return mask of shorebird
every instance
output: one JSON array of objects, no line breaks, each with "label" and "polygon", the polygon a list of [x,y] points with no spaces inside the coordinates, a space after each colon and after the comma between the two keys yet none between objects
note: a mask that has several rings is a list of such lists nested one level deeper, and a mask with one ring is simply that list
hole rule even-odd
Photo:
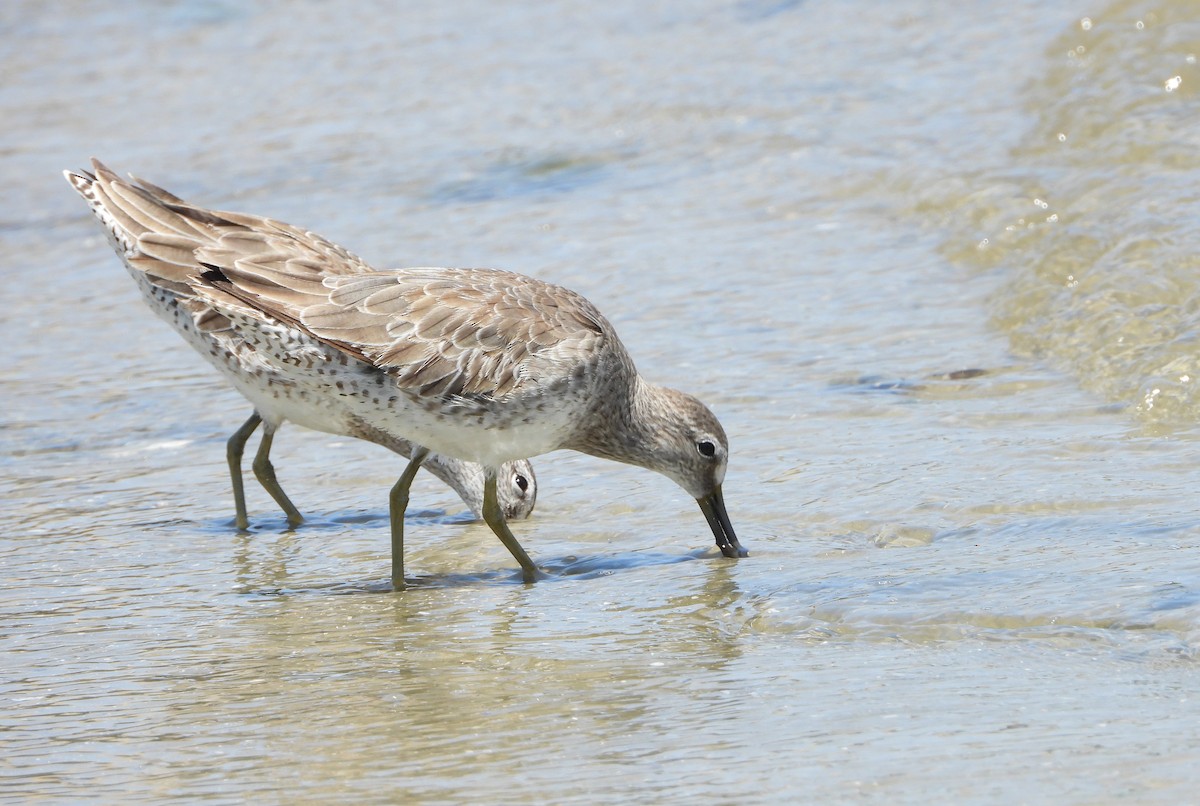
[{"label": "shorebird", "polygon": [[[226,443],[235,507],[235,525],[242,530],[249,528],[241,465],[246,441],[261,424],[264,432],[252,466],[255,476],[284,512],[290,527],[301,524],[303,517],[279,484],[270,456],[274,435],[287,419],[309,428],[373,441],[409,459],[414,447],[406,439],[363,427],[336,397],[314,396],[297,387],[230,326],[229,321],[200,297],[192,287],[193,276],[204,269],[186,251],[216,245],[225,234],[240,227],[290,229],[279,222],[192,208],[180,198],[149,183],[129,184],[96,160],[93,172],[66,172],[67,179],[91,207],[113,247],[133,277],[150,308],[177,331],[254,405],[254,412]],[[477,518],[482,516],[484,471],[479,465],[431,453],[422,465],[458,493]],[[529,461],[517,461],[503,466],[497,495],[508,519],[528,518],[536,501],[536,480]],[[295,231],[297,237],[307,237],[314,248],[330,250],[339,259],[293,266],[296,272],[307,272],[319,281],[324,272],[355,273],[371,270],[361,260],[312,234]],[[178,250],[173,255],[156,257],[138,248],[139,238],[175,237]]]},{"label": "shorebird", "polygon": [[[146,261],[175,268],[174,278],[214,311],[272,373],[310,401],[311,410],[327,404],[354,420],[357,431],[406,440],[413,445],[409,464],[390,492],[393,587],[403,588],[403,516],[412,479],[432,451],[484,467],[482,517],[522,567],[523,579],[532,583],[541,573],[511,532],[497,496],[497,477],[504,464],[565,448],[654,470],[672,479],[697,501],[724,556],[746,557],[728,517],[722,493],[729,444],[721,424],[703,403],[688,394],[644,381],[609,321],[587,299],[565,288],[511,272],[487,269],[415,268],[379,271],[315,234],[266,219],[199,209],[137,179],[138,186],[105,180],[124,201],[120,222],[134,236],[123,247],[133,271]],[[194,230],[220,234],[196,248]],[[329,270],[331,261],[355,264],[353,270]]]}]

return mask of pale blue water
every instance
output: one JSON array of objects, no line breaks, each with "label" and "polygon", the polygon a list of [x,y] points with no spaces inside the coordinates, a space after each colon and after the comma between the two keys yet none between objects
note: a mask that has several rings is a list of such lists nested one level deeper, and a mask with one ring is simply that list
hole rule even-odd
[{"label": "pale blue water", "polygon": [[[8,4],[3,7],[3,285],[3,519],[0,523],[0,793],[16,802],[310,801],[503,802],[1183,802],[1197,786],[1196,656],[1200,640],[1200,529],[1194,495],[1197,436],[1187,393],[1147,411],[1144,394],[1189,372],[1192,159],[1165,146],[1194,129],[1192,3],[1164,4],[1152,19],[1132,5],[910,3],[543,4],[513,9],[473,2],[396,9],[384,4]],[[223,443],[250,408],[148,310],[60,172],[96,156],[205,205],[265,214],[318,230],[379,265],[497,265],[579,289],[611,317],[646,376],[699,394],[720,415],[734,446],[725,497],[750,559],[716,558],[702,514],[669,480],[571,453],[538,458],[539,510],[513,531],[555,578],[527,588],[486,526],[463,523],[455,496],[426,478],[415,491],[408,566],[420,583],[406,594],[372,593],[388,575],[386,493],[401,467],[387,451],[285,427],[273,452],[282,482],[311,522],[292,534],[262,490],[248,482],[253,534],[234,534]],[[1104,269],[1102,292],[1064,299],[1057,291],[1066,268]],[[1068,124],[1107,99],[1110,130],[1082,144]],[[1103,70],[1065,73],[1066,53],[1085,32]],[[1069,160],[1039,150],[1039,133],[1071,130]],[[1132,263],[1094,243],[1137,243]]]}]

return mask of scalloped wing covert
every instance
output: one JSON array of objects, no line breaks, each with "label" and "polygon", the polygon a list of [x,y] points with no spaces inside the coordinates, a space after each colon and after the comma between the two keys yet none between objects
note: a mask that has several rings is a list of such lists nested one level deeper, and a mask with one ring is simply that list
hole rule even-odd
[{"label": "scalloped wing covert", "polygon": [[431,397],[502,399],[567,378],[581,370],[581,357],[605,352],[594,348],[609,337],[611,329],[596,308],[574,292],[514,273],[481,269],[405,269],[326,278],[321,284],[302,283],[276,266],[273,259],[240,260],[220,267],[223,279],[212,278],[215,285],[269,315],[298,326],[325,343],[393,375],[399,387]]},{"label": "scalloped wing covert", "polygon": [[373,271],[372,267],[344,248],[312,232],[272,219],[240,213],[212,210],[191,205],[172,193],[138,178],[133,185],[98,161],[93,159],[94,174],[80,174],[95,182],[85,191],[95,196],[94,209],[97,205],[127,232],[125,247],[131,259],[139,261],[137,267],[154,279],[187,286],[191,277],[202,270],[198,249],[212,255],[203,261],[225,265],[214,257],[219,254],[222,260],[252,259],[264,262],[276,257],[278,268],[297,276],[312,276],[317,273],[334,274],[353,274]]},{"label": "scalloped wing covert", "polygon": [[[197,207],[145,180],[126,181],[95,159],[92,185],[75,184],[85,196],[94,193],[93,208],[119,225],[108,227],[125,252],[126,261],[154,284],[169,288],[194,315],[198,327],[209,334],[234,328],[226,313],[261,322],[273,319],[295,325],[324,343],[389,373],[400,387],[428,396],[504,399],[523,390],[535,390],[581,372],[583,362],[601,342],[616,338],[606,320],[589,302],[574,292],[514,273],[480,269],[410,269],[378,272],[350,251],[310,231],[268,218]],[[209,266],[220,270],[223,281],[210,282],[200,277]]]},{"label": "scalloped wing covert", "polygon": [[122,248],[130,266],[142,272],[151,283],[169,289],[193,315],[199,330],[213,334],[231,328],[225,316],[210,305],[216,303],[256,319],[265,320],[263,313],[229,295],[208,294],[208,300],[196,297],[195,278],[204,268],[201,261],[218,265],[236,265],[239,260],[254,261],[265,270],[273,268],[298,284],[319,284],[323,275],[366,273],[374,270],[354,253],[312,232],[270,218],[198,207],[164,189],[137,177],[131,184],[99,161],[93,158],[93,173],[79,172],[84,181],[71,180],[103,222],[108,223],[110,235]]}]

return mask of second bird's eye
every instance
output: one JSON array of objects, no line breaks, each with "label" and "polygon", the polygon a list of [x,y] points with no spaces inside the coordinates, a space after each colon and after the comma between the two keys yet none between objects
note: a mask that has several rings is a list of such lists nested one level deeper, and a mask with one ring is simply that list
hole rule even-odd
[{"label": "second bird's eye", "polygon": [[713,457],[716,452],[716,447],[713,442],[706,440],[702,440],[697,443],[697,449],[702,456],[709,457]]},{"label": "second bird's eye", "polygon": [[515,475],[515,483],[522,492],[526,492],[529,486],[529,482],[527,478],[520,474]]}]

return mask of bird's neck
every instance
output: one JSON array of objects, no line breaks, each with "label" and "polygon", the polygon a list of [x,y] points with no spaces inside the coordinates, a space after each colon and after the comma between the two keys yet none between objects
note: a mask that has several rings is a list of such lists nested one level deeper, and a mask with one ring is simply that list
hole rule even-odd
[{"label": "bird's neck", "polygon": [[586,428],[572,448],[591,455],[624,463],[641,464],[634,458],[645,453],[640,447],[658,440],[659,433],[656,412],[661,411],[658,401],[669,392],[665,388],[647,382],[635,374],[631,380],[628,393],[601,396],[592,410],[589,420],[593,426],[598,423],[599,427]]}]

